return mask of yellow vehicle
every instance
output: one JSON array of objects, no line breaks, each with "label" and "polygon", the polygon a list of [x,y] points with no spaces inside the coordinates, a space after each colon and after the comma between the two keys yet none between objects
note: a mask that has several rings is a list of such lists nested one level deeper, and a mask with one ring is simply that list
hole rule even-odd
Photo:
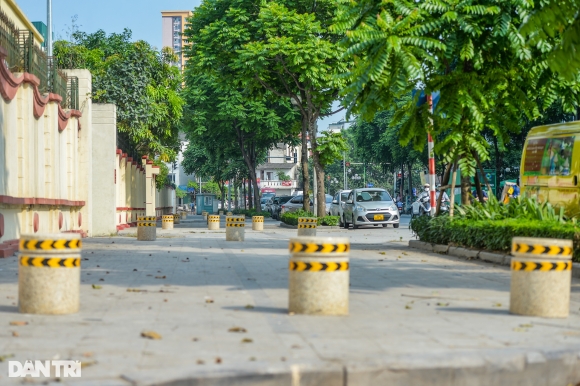
[{"label": "yellow vehicle", "polygon": [[576,145],[580,140],[580,121],[534,127],[529,132],[523,149],[520,173],[521,194],[530,197],[536,197],[541,202],[550,202],[553,206],[562,207],[578,206],[580,191],[578,180],[580,173],[580,143]]}]

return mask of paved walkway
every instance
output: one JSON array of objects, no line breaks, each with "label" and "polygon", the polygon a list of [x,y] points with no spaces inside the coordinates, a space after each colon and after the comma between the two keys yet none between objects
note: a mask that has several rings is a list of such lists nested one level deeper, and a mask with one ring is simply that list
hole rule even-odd
[{"label": "paved walkway", "polygon": [[[17,258],[0,259],[0,334],[0,385],[21,384],[21,380],[7,378],[7,360],[75,359],[83,361],[82,379],[63,378],[58,385],[338,385],[576,385],[580,380],[580,281],[573,282],[570,318],[546,319],[509,315],[509,270],[504,267],[418,251],[406,247],[411,235],[406,227],[319,231],[319,236],[351,236],[351,272],[350,317],[318,317],[287,314],[288,239],[297,231],[277,227],[273,221],[267,221],[265,232],[246,231],[246,242],[225,242],[225,230],[207,231],[197,215],[171,231],[158,230],[157,242],[136,242],[134,229],[126,229],[120,237],[84,239],[80,313],[66,316],[42,316],[17,313]],[[147,330],[161,334],[161,340],[144,339],[140,333]],[[11,326],[11,321],[27,321],[27,326]],[[25,384],[42,384],[47,379],[37,379]]]}]

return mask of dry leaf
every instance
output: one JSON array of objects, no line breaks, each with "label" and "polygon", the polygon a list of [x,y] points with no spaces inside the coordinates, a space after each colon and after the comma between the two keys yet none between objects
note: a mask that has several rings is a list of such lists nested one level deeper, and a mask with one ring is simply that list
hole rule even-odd
[{"label": "dry leaf", "polygon": [[141,334],[142,337],[154,340],[158,340],[162,339],[162,336],[156,332],[154,331],[145,331],[141,332]]},{"label": "dry leaf", "polygon": [[197,360],[197,362],[195,362],[199,365],[201,365],[205,363],[203,360]]},{"label": "dry leaf", "polygon": [[249,304],[244,307],[247,309],[254,309],[254,306]]},{"label": "dry leaf", "polygon": [[240,342],[245,343],[252,343],[253,341],[253,340],[249,338],[245,338]]},{"label": "dry leaf", "polygon": [[0,362],[4,362],[7,359],[9,359],[14,357],[14,354],[8,354],[4,355],[0,355]]},{"label": "dry leaf", "polygon": [[102,287],[103,286],[93,284],[92,287],[94,289],[101,289]]},{"label": "dry leaf", "polygon": [[406,305],[405,308],[407,309],[411,309],[413,308],[409,305]]},{"label": "dry leaf", "polygon": [[214,300],[210,297],[205,297],[205,303],[214,303]]},{"label": "dry leaf", "polygon": [[81,355],[84,357],[91,357],[93,356],[93,352],[86,352]]},{"label": "dry leaf", "polygon": [[147,292],[147,290],[133,288],[129,288],[128,287],[127,292]]},{"label": "dry leaf", "polygon": [[19,337],[19,336],[18,332],[14,331],[12,331],[12,336],[15,337]]},{"label": "dry leaf", "polygon": [[500,307],[503,305],[500,303],[497,303],[493,304],[493,307]]},{"label": "dry leaf", "polygon": [[91,366],[97,363],[95,360],[90,360],[86,361],[81,361],[81,368],[85,368],[86,367]]},{"label": "dry leaf", "polygon": [[384,255],[386,255],[386,252],[379,252],[379,254]]},{"label": "dry leaf", "polygon": [[222,359],[220,357],[216,357],[215,362],[216,364],[220,364],[222,363]]},{"label": "dry leaf", "polygon": [[448,303],[439,302],[435,304],[438,306],[444,307],[449,306],[449,303]]},{"label": "dry leaf", "polygon": [[240,327],[233,327],[228,330],[228,332],[244,333],[248,331],[244,328]]},{"label": "dry leaf", "polygon": [[12,326],[24,326],[30,324],[26,321],[10,321],[9,325],[10,324]]}]

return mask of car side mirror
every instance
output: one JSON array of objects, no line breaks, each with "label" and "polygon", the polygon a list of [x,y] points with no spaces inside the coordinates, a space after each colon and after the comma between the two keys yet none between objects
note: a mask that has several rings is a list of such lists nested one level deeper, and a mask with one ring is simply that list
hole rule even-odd
[{"label": "car side mirror", "polygon": [[338,201],[337,200],[333,200],[332,203],[333,204],[338,204]]},{"label": "car side mirror", "polygon": [[346,204],[353,204],[353,200],[348,200],[347,199]]}]

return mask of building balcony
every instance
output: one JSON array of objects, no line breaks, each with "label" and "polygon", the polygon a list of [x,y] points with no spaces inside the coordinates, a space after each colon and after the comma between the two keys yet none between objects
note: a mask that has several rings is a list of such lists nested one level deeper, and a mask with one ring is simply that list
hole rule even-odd
[{"label": "building balcony", "polygon": [[284,181],[276,180],[261,180],[260,183],[260,188],[264,188],[285,189],[293,189],[297,187],[297,181],[295,180]]}]

